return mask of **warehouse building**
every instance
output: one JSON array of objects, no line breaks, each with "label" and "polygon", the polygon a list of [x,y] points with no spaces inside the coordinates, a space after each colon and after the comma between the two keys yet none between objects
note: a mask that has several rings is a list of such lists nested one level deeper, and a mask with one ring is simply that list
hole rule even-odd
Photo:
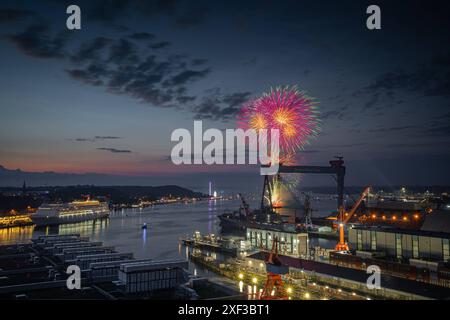
[{"label": "warehouse building", "polygon": [[175,288],[188,281],[188,276],[186,271],[188,268],[188,262],[185,260],[181,260],[173,260],[153,261],[149,260],[145,261],[133,261],[126,263],[120,265],[118,276],[119,280],[118,285],[123,288],[126,293],[131,293],[148,292],[156,290],[169,289]]},{"label": "warehouse building", "polygon": [[449,245],[450,233],[422,230],[413,230],[395,229],[379,227],[366,227],[358,226],[349,229],[348,236],[350,247],[359,251],[375,251],[384,253],[387,257],[395,257],[399,259],[417,259],[429,261],[448,261],[450,257]]},{"label": "warehouse building", "polygon": [[251,228],[247,228],[246,235],[246,240],[250,243],[252,248],[259,249],[271,250],[274,237],[278,237],[278,251],[282,254],[290,255],[298,257],[306,257],[308,253],[308,233],[300,233],[293,231],[284,231],[273,229]]}]

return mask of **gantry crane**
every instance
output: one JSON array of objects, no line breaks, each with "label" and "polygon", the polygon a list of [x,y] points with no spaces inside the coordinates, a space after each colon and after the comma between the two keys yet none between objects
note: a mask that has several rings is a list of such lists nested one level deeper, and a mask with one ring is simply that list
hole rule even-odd
[{"label": "gantry crane", "polygon": [[266,282],[260,296],[260,300],[287,300],[288,297],[284,288],[284,283],[282,279],[281,275],[286,273],[285,269],[282,265],[278,258],[278,238],[275,236],[272,243],[272,249],[266,261],[267,275]]},{"label": "gantry crane", "polygon": [[[305,173],[326,174],[331,174],[335,175],[337,184],[337,195],[338,193],[337,202],[338,200],[337,206],[338,208],[343,205],[344,187],[344,180],[346,169],[343,158],[344,157],[336,156],[334,160],[329,161],[330,166],[292,166],[280,164],[278,174],[288,173],[295,174]],[[264,198],[266,190],[270,191],[269,192],[269,201],[271,198],[271,192],[268,175],[265,175],[264,180],[263,194],[261,201],[261,210],[265,209],[264,208]],[[270,167],[270,165],[261,165],[261,167]],[[270,202],[270,208],[272,205]]]},{"label": "gantry crane", "polygon": [[356,211],[359,206],[365,198],[369,195],[370,189],[370,187],[366,187],[362,193],[349,212],[346,213],[343,205],[340,206],[339,209],[340,220],[339,225],[339,243],[336,245],[335,250],[340,251],[348,251],[349,247],[345,240],[344,228],[346,223],[348,222]]}]

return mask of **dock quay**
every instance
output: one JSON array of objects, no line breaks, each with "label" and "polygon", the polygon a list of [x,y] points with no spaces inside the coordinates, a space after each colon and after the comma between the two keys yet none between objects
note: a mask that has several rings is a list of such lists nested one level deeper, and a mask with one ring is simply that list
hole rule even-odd
[{"label": "dock quay", "polygon": [[199,231],[195,232],[193,237],[188,237],[180,238],[180,241],[183,245],[188,246],[195,248],[204,249],[235,257],[239,254],[239,247],[232,238],[219,238],[212,235],[207,235],[203,236],[198,232]]},{"label": "dock quay", "polygon": [[[114,246],[106,246],[100,241],[90,241],[88,237],[83,237],[78,234],[67,234],[65,235],[56,235],[40,236],[28,243],[0,246],[0,299],[99,299],[116,300],[139,299],[208,299],[238,297],[239,293],[235,288],[219,283],[212,282],[208,279],[199,280],[199,277],[193,276],[188,273],[188,261],[183,259],[158,260],[146,259],[135,259],[132,253],[124,253],[116,252]],[[68,266],[76,266],[80,268],[81,280],[81,289],[68,289],[67,284],[68,277],[72,274],[66,274]]]},{"label": "dock quay", "polygon": [[[164,296],[169,299],[184,298],[189,299],[192,295],[192,290],[185,286],[189,281],[188,262],[182,259],[165,260],[135,259],[132,253],[118,253],[113,246],[105,246],[100,242],[90,242],[88,237],[82,237],[78,234],[40,236],[29,243],[0,246],[0,298],[20,299],[139,299]],[[67,286],[67,280],[69,276],[66,272],[68,266],[79,266],[81,273],[81,288],[77,290],[70,290]]]},{"label": "dock quay", "polygon": [[181,243],[186,246],[190,246],[196,248],[205,249],[216,252],[219,252],[223,254],[227,254],[232,256],[236,256],[238,252],[238,248],[229,248],[221,246],[217,244],[199,241],[197,241],[190,239],[180,239]]},{"label": "dock quay", "polygon": [[[279,258],[287,269],[287,273],[283,276],[283,280],[291,289],[293,299],[333,299],[356,300],[383,299],[406,300],[423,300],[446,299],[450,298],[450,288],[416,281],[383,273],[381,277],[381,288],[372,290],[367,288],[367,270],[360,270],[296,257],[279,255]],[[244,289],[248,287],[248,291],[254,295],[259,293],[254,291],[258,284],[264,283],[267,272],[265,262],[269,253],[264,250],[247,256],[243,259],[230,259],[226,262],[216,261],[200,254],[190,254],[190,260],[219,275],[229,279]]]}]

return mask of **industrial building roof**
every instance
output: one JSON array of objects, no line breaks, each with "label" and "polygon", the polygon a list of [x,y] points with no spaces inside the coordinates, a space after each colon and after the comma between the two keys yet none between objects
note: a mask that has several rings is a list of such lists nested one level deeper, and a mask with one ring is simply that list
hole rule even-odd
[{"label": "industrial building roof", "polygon": [[421,229],[423,231],[431,231],[436,232],[449,233],[450,235],[450,210],[436,210],[431,213],[427,215]]}]

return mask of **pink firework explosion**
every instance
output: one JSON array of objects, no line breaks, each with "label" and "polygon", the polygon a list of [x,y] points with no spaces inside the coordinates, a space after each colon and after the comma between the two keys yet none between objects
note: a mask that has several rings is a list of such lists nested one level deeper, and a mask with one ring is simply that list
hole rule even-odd
[{"label": "pink firework explosion", "polygon": [[278,129],[280,133],[280,142],[281,156],[294,153],[308,144],[310,139],[318,134],[319,130],[319,125],[318,112],[316,108],[316,104],[312,98],[308,97],[295,86],[292,87],[286,86],[272,89],[261,97],[247,102],[242,108],[238,118],[239,127],[245,129],[249,128],[258,129]]}]

